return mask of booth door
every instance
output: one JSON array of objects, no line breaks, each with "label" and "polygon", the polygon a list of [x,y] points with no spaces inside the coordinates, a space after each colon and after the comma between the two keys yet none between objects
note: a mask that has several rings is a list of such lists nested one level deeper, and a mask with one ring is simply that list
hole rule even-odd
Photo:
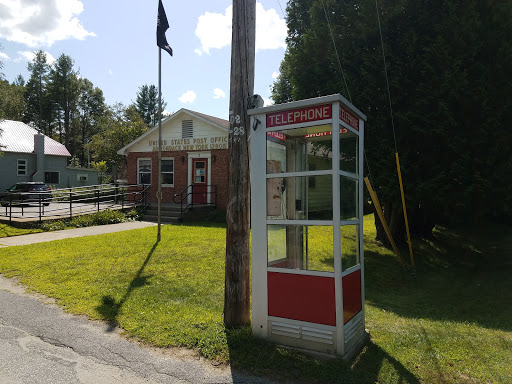
[{"label": "booth door", "polygon": [[193,159],[193,199],[193,204],[207,204],[208,197],[207,196],[207,188],[208,183],[207,176],[207,159]]}]

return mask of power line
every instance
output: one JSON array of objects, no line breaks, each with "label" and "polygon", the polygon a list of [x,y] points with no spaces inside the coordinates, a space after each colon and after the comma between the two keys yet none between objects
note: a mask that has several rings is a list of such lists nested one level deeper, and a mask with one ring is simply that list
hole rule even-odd
[{"label": "power line", "polygon": [[387,66],[384,47],[383,40],[382,30],[381,26],[379,9],[377,0],[375,0],[376,6],[378,23],[381,43],[382,52],[384,67],[385,76],[386,80],[389,104],[391,119],[393,135],[394,142],[395,148],[395,153],[398,153],[397,146],[394,121],[392,105],[391,98],[389,83],[388,77]]},{"label": "power line", "polygon": [[283,15],[283,17],[286,17],[286,15],[283,9],[279,0],[277,0],[278,3]]},{"label": "power line", "polygon": [[348,86],[346,80],[339,55],[337,49],[335,41],[333,32],[331,26],[330,20],[323,0],[321,0],[322,6],[323,7],[327,22],[330,33],[335,51],[340,71],[347,93],[349,99],[352,104],[351,94],[350,94]]}]

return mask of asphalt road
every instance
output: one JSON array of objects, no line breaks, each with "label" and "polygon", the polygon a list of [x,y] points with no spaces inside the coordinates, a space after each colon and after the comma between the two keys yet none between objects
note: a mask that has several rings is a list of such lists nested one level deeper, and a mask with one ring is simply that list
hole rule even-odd
[{"label": "asphalt road", "polygon": [[109,331],[109,326],[103,323],[90,321],[82,317],[68,314],[54,304],[53,299],[25,292],[24,288],[13,281],[0,275],[0,384],[95,384],[220,383],[231,383],[238,384],[247,383],[272,384],[268,380],[236,373],[226,366],[215,367],[211,362],[199,358],[191,351],[184,349],[164,349],[148,348],[127,340],[121,336],[119,330]]}]

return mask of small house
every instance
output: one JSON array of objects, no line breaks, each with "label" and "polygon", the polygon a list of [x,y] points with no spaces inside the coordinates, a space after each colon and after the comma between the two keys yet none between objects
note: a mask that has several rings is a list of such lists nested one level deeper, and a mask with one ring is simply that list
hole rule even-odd
[{"label": "small house", "polygon": [[68,167],[68,159],[72,156],[65,146],[49,137],[42,134],[35,129],[22,122],[9,120],[1,120],[0,125],[0,170],[0,192],[17,183],[31,181],[44,182],[53,188],[60,188],[77,187],[98,184],[98,172],[92,169]]}]

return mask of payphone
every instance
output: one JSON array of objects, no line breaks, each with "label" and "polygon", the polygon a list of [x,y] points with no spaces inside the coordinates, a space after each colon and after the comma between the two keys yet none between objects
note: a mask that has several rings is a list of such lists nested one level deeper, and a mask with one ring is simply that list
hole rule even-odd
[{"label": "payphone", "polygon": [[363,167],[364,123],[367,117],[339,94],[249,110],[251,124],[251,172],[252,284],[252,320],[253,334],[277,343],[308,350],[350,358],[366,339],[364,309],[363,206]]}]

